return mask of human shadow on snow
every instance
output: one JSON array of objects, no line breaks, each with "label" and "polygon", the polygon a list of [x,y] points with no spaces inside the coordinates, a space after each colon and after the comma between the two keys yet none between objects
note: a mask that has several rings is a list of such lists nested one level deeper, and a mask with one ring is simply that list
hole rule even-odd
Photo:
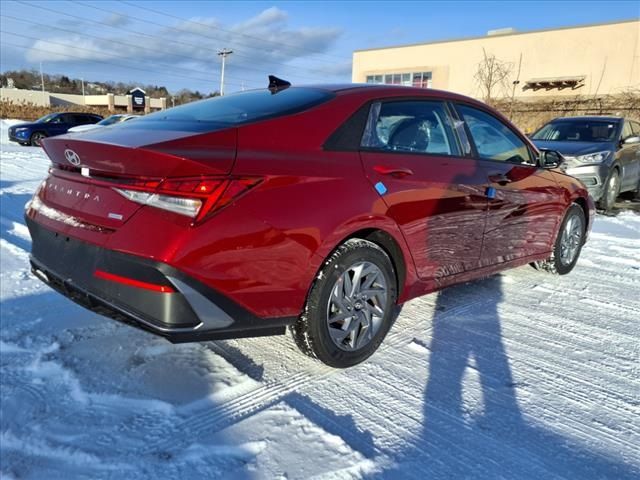
[{"label": "human shadow on snow", "polygon": [[[429,352],[428,375],[424,395],[422,428],[403,450],[391,455],[392,467],[371,477],[380,478],[508,478],[512,479],[549,478],[557,475],[564,478],[613,479],[638,478],[639,470],[615,458],[609,457],[543,427],[542,422],[534,424],[522,414],[515,390],[520,386],[515,383],[503,341],[500,315],[498,310],[502,297],[502,277],[498,275],[487,279],[449,288],[438,293]],[[444,315],[453,303],[449,301],[471,291],[483,291],[490,304],[480,309],[451,316]],[[465,376],[475,374],[480,387],[480,398],[467,399],[471,395],[463,390]]]}]

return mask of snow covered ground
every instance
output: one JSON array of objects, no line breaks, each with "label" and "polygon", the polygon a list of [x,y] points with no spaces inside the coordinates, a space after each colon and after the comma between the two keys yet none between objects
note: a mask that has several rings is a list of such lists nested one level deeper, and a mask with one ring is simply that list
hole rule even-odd
[{"label": "snow covered ground", "polygon": [[1,310],[0,339],[0,478],[5,479],[103,479],[288,478],[543,479],[640,478],[640,215],[626,211],[614,217],[597,216],[593,234],[574,273],[559,278],[524,267],[492,278],[455,287],[408,303],[379,352],[363,365],[344,371],[328,369],[299,354],[289,336],[173,346],[162,339],[87,312],[44,286],[28,272],[30,239],[22,218],[23,207],[47,171],[48,162],[40,149],[7,144],[6,121],[2,121],[0,172],[0,288]]}]

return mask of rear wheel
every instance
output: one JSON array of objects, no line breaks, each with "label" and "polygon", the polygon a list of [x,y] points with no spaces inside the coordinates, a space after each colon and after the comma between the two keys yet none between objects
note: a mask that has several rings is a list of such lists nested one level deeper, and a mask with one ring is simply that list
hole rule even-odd
[{"label": "rear wheel", "polygon": [[392,264],[387,254],[377,244],[361,239],[351,239],[339,247],[326,262],[313,284],[303,313],[296,323],[289,328],[299,348],[306,354],[336,368],[346,368],[362,362],[375,352],[391,327],[393,321],[397,296],[395,275]]},{"label": "rear wheel", "polygon": [[615,203],[620,191],[620,179],[619,175],[618,170],[614,169],[611,173],[606,182],[604,191],[603,195],[598,204],[601,209],[607,212],[611,211]]},{"label": "rear wheel", "polygon": [[558,234],[551,257],[545,261],[535,262],[534,266],[538,269],[547,271],[551,273],[562,275],[568,274],[575,266],[585,241],[586,225],[585,215],[583,210],[578,204],[572,204],[565,215]]},{"label": "rear wheel", "polygon": [[41,146],[41,143],[42,139],[46,138],[46,135],[42,132],[36,132],[31,135],[30,140],[30,144],[33,146]]}]

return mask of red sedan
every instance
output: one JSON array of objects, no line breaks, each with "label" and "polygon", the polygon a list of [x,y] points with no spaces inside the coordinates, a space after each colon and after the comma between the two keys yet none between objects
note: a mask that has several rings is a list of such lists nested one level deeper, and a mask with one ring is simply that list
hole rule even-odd
[{"label": "red sedan", "polygon": [[336,368],[360,363],[375,351],[393,324],[395,307],[412,298],[458,283],[529,263],[564,275],[574,267],[593,221],[594,206],[583,184],[556,169],[562,159],[553,151],[541,152],[498,112],[470,98],[441,91],[387,86],[344,85],[295,87],[274,81],[269,89],[250,91],[196,102],[103,129],[43,140],[43,147],[53,163],[49,174],[28,206],[26,216],[33,242],[31,261],[34,273],[55,289],[92,310],[178,342],[283,334],[287,325],[301,350]]}]

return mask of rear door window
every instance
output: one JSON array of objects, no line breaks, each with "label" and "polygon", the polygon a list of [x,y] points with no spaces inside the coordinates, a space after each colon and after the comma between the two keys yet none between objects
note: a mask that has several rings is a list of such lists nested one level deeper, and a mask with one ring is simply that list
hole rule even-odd
[{"label": "rear door window", "polygon": [[459,150],[453,132],[452,124],[444,103],[439,101],[403,101],[377,102],[372,105],[361,143],[361,148],[391,152],[403,152],[439,155],[459,155]]},{"label": "rear door window", "polygon": [[481,159],[520,164],[535,164],[527,145],[511,128],[494,116],[475,108],[464,105],[458,105],[457,108],[460,112],[470,132],[478,154]]},{"label": "rear door window", "polygon": [[79,124],[78,120],[78,116],[73,114],[65,114],[61,115],[61,122],[64,123],[68,124],[75,125]]}]

